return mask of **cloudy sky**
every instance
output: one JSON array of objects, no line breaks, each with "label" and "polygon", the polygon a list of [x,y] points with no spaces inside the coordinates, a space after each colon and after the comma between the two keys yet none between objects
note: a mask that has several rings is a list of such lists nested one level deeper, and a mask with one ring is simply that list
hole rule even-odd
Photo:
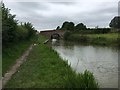
[{"label": "cloudy sky", "polygon": [[39,0],[28,0],[30,1],[24,0],[25,1],[19,0],[4,0],[5,6],[11,9],[11,13],[14,14],[16,14],[16,19],[17,19],[21,22],[31,22],[38,31],[49,29],[55,29],[58,25],[61,26],[64,21],[71,21],[75,23],[75,25],[82,22],[83,23],[88,27],[94,27],[98,25],[100,27],[108,27],[110,22],[110,21],[113,17],[118,15],[118,1],[120,0],[61,0],[57,1],[53,0],[43,0],[45,1]]}]

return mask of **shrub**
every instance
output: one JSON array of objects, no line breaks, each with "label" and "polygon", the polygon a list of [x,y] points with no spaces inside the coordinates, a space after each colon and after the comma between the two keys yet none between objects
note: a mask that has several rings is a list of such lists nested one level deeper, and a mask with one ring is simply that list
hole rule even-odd
[{"label": "shrub", "polygon": [[2,36],[3,48],[8,47],[6,46],[11,46],[13,44],[17,44],[15,43],[19,41],[17,40],[23,40],[23,42],[26,38],[27,40],[30,39],[34,34],[35,36],[35,32],[36,32],[32,24],[28,22],[26,24],[25,22],[23,26],[22,22],[21,25],[18,25],[18,20],[15,19],[15,16],[17,15],[13,15],[10,13],[10,9],[6,8],[3,2],[2,4],[1,2],[2,6],[1,4],[2,8],[1,6],[2,16]]},{"label": "shrub", "polygon": [[83,35],[80,36],[80,41],[83,42],[87,42],[88,41],[88,37]]},{"label": "shrub", "polygon": [[68,40],[68,39],[71,34],[72,33],[68,31],[66,33],[65,31],[63,38],[65,39],[63,40]]},{"label": "shrub", "polygon": [[98,85],[98,84],[95,79],[92,73],[86,70],[85,72],[80,74],[80,73],[75,74],[75,71],[74,73],[71,69],[71,71],[67,72],[67,77],[65,78],[66,84],[66,88],[83,88],[83,90],[88,90],[86,89],[93,90],[97,90],[99,86]]},{"label": "shrub", "polygon": [[26,39],[28,35],[28,31],[25,27],[21,26],[18,26],[16,32],[16,36],[18,40],[25,40]]}]

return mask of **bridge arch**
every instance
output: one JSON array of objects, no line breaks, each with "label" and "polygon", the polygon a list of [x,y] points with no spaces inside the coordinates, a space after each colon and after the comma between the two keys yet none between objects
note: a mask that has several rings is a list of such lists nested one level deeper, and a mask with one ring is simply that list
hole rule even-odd
[{"label": "bridge arch", "polygon": [[59,40],[60,38],[60,34],[56,33],[54,33],[51,35],[51,39],[55,39]]}]

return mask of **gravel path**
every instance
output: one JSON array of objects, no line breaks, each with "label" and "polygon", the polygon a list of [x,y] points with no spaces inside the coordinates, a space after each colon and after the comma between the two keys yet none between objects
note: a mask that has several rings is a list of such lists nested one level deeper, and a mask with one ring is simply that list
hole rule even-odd
[{"label": "gravel path", "polygon": [[10,80],[13,74],[15,74],[15,73],[21,65],[26,59],[33,47],[34,46],[37,44],[33,44],[29,46],[31,47],[27,48],[29,49],[25,51],[21,57],[17,59],[15,64],[11,67],[9,71],[6,73],[5,74],[2,80],[2,85],[3,89],[4,87],[9,80]]}]

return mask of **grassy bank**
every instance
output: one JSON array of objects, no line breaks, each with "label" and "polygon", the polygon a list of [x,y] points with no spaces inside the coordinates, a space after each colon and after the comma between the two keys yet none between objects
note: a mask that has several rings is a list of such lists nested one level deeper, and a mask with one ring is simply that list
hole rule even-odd
[{"label": "grassy bank", "polygon": [[[43,37],[40,37],[39,39],[39,43],[41,43],[34,47],[26,61],[19,69],[19,71],[15,74],[13,76],[11,80],[7,83],[6,87],[9,88],[92,88],[91,90],[94,88],[97,88],[98,86],[94,78],[93,74],[88,71],[84,71],[86,72],[82,74],[78,74],[74,71],[71,68],[67,63],[67,62],[62,60],[59,56],[56,51],[55,51],[50,47],[46,46],[48,45],[43,44],[43,41],[47,40]],[[82,89],[85,90],[87,89]]]},{"label": "grassy bank", "polygon": [[11,66],[15,63],[16,59],[18,59],[29,46],[37,39],[37,36],[32,37],[30,40],[28,40],[20,42],[17,43],[12,45],[5,48],[3,48],[2,53],[2,74],[4,77],[4,75],[7,71],[8,70],[9,70]]},{"label": "grassy bank", "polygon": [[70,33],[70,34],[66,36],[65,40],[77,42],[90,44],[99,45],[107,45],[114,46],[118,46],[119,43],[118,38],[118,33],[114,33],[100,34],[79,34],[73,33],[75,34]]}]

